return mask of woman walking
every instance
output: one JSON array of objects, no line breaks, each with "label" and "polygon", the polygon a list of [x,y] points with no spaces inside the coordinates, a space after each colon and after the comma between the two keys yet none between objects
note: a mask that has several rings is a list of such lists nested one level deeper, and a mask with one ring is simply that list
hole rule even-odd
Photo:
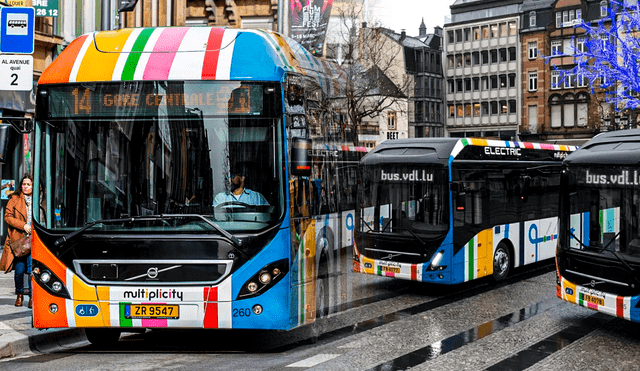
[{"label": "woman walking", "polygon": [[[8,241],[13,242],[26,235],[31,234],[32,228],[32,196],[33,180],[30,174],[26,174],[21,180],[20,184],[16,191],[11,195],[6,207],[5,212],[4,219],[8,226]],[[14,306],[22,306],[24,301],[24,274],[27,273],[30,278],[31,264],[31,254],[20,258],[15,258],[11,252],[7,242],[5,244],[2,260],[5,264],[5,273],[8,273],[13,268],[15,268],[15,288],[17,296]],[[31,278],[28,279],[29,296],[28,307],[32,308]]]}]

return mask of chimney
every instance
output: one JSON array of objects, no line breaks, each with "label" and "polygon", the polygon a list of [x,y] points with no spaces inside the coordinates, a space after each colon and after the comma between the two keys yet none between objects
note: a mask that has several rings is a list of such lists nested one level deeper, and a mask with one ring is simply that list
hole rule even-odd
[{"label": "chimney", "polygon": [[403,29],[402,28],[400,35],[400,39],[399,41],[401,42],[405,40],[406,36],[406,31]]}]

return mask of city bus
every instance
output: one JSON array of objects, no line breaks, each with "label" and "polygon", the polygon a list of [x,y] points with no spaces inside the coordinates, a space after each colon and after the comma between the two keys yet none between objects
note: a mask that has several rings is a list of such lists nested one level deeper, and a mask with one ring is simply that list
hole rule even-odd
[{"label": "city bus", "polygon": [[358,191],[354,240],[354,271],[364,273],[439,284],[456,284],[488,276],[502,281],[513,268],[552,258],[555,252],[555,241],[557,237],[558,193],[560,185],[560,170],[562,159],[577,148],[573,146],[467,138],[419,138],[384,142],[364,156],[359,166],[362,185]]},{"label": "city bus", "polygon": [[123,331],[165,328],[242,329],[287,330],[310,324],[311,341],[317,339],[322,318],[327,315],[329,295],[328,277],[339,268],[336,259],[343,255],[346,268],[351,264],[350,254],[339,252],[352,241],[358,161],[367,150],[345,144],[350,142],[340,105],[346,80],[338,66],[312,56],[296,42],[275,32],[211,27],[167,27],[126,29],[85,34],[71,43],[43,73],[38,82],[34,142],[34,202],[33,265],[33,323],[36,328],[84,328],[91,343],[116,342]]},{"label": "city bus", "polygon": [[566,301],[598,311],[636,322],[640,321],[640,195],[640,129],[601,133],[564,160],[561,179],[559,234],[556,259],[557,269],[557,296]]}]

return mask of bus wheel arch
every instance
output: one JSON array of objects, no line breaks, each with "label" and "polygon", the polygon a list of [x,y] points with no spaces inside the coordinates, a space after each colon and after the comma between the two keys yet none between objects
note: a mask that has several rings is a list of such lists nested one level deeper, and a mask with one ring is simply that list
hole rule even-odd
[{"label": "bus wheel arch", "polygon": [[509,272],[513,267],[513,262],[514,250],[512,245],[509,240],[502,240],[497,246],[494,252],[493,257],[493,279],[499,282],[503,280],[508,276]]}]

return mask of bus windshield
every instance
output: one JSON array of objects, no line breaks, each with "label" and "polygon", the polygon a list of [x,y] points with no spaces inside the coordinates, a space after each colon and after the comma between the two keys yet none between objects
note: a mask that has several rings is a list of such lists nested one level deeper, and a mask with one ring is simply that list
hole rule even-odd
[{"label": "bus windshield", "polygon": [[360,211],[360,230],[365,233],[369,231],[405,234],[414,234],[421,237],[436,238],[446,234],[449,228],[449,221],[446,173],[444,169],[420,165],[401,166],[363,166],[363,187],[361,197],[362,203]]},{"label": "bus windshield", "polygon": [[[200,217],[180,217],[186,214],[204,216],[227,231],[255,231],[267,228],[280,220],[283,212],[283,151],[280,96],[278,83],[202,81],[137,81],[130,82],[89,83],[39,86],[38,95],[36,148],[40,157],[35,160],[39,189],[34,192],[40,205],[40,213],[33,213],[36,221],[48,228],[72,231],[96,221],[112,221],[96,225],[96,229],[159,230],[173,230],[201,232],[208,226]],[[145,221],[136,224],[112,222],[116,220],[146,216]],[[162,216],[156,223],[148,216]]]},{"label": "bus windshield", "polygon": [[[578,249],[636,262],[640,262],[640,171],[636,168],[613,166],[582,166],[576,169],[569,169],[563,174],[568,178],[571,222],[568,248]],[[580,228],[581,218],[584,227]]]}]

